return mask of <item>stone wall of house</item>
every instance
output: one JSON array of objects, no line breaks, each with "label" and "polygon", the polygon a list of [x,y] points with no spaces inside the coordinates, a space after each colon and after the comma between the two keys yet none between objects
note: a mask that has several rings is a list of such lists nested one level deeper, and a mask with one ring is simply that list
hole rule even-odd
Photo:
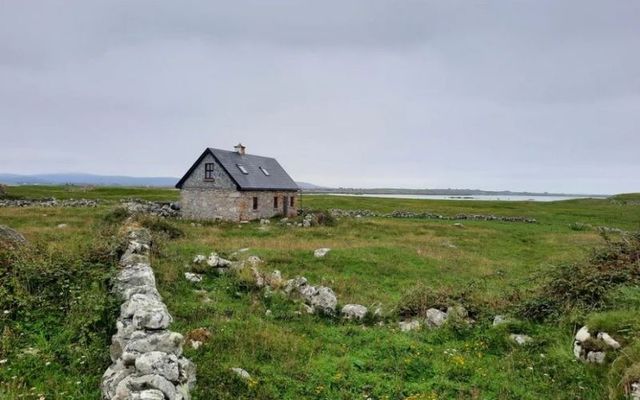
[{"label": "stone wall of house", "polygon": [[[236,221],[269,218],[280,215],[284,216],[284,201],[290,202],[290,197],[294,197],[294,205],[287,207],[287,217],[296,217],[300,199],[298,192],[272,191],[250,191],[220,190],[201,188],[182,188],[181,193],[181,214],[183,218],[201,220],[213,220],[218,219]],[[253,210],[253,197],[258,197],[258,210]],[[274,207],[274,197],[278,197],[278,208]]]},{"label": "stone wall of house", "polygon": [[[211,189],[236,189],[236,185],[220,164],[217,162],[211,154],[207,154],[183,184],[183,189],[194,189],[198,188],[202,189],[206,188]],[[205,163],[214,163],[214,168],[213,172],[214,180],[205,180]]]}]

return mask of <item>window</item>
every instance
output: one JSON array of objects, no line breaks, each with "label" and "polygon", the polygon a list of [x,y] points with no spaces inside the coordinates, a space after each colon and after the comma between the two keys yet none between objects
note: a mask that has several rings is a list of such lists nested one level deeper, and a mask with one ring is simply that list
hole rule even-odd
[{"label": "window", "polygon": [[292,195],[290,198],[290,207],[294,207],[294,198]]},{"label": "window", "polygon": [[207,180],[214,180],[214,163],[205,163],[205,175],[204,179]]},{"label": "window", "polygon": [[258,208],[258,197],[253,197],[253,210],[257,210]]},{"label": "window", "polygon": [[259,167],[262,172],[263,172],[265,176],[270,176],[270,173],[263,167]]},{"label": "window", "polygon": [[244,166],[245,165],[237,164],[238,169],[244,174],[247,175],[249,174],[247,170]]},{"label": "window", "polygon": [[278,198],[276,195],[273,199],[273,205],[276,210],[278,207]]}]

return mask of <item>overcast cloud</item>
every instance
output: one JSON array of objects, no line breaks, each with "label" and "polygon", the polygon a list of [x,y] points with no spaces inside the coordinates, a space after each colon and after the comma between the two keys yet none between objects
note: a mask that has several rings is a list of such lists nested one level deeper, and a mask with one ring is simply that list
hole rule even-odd
[{"label": "overcast cloud", "polygon": [[140,176],[181,176],[205,147],[230,148],[241,140],[251,153],[276,157],[296,180],[331,186],[439,188],[446,187],[601,193],[640,191],[640,0],[425,1],[333,0],[313,1],[70,1],[0,0],[0,173],[80,172]]}]

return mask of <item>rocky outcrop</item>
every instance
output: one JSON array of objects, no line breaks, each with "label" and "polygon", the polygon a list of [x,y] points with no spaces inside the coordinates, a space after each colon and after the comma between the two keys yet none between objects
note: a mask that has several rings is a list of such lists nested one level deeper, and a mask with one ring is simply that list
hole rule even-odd
[{"label": "rocky outcrop", "polygon": [[296,277],[298,278],[288,280],[285,284],[284,291],[289,295],[299,295],[312,310],[323,314],[334,315],[337,304],[337,298],[332,289],[324,286],[317,287],[310,285],[305,277]]},{"label": "rocky outcrop", "polygon": [[0,199],[0,207],[96,207],[100,204],[100,200],[80,199],[76,199],[58,200],[54,198],[46,198],[42,199]]},{"label": "rocky outcrop", "polygon": [[0,245],[3,245],[11,247],[15,247],[26,243],[26,240],[22,234],[15,230],[4,225],[0,225]]},{"label": "rocky outcrop", "polygon": [[154,274],[149,264],[149,255],[151,239],[148,229],[129,228],[127,248],[120,262],[121,269],[114,282],[114,291],[123,301],[116,324],[117,332],[112,338],[112,344],[110,349],[112,364],[103,375],[101,388],[103,400],[143,399],[172,400],[190,400],[189,390],[195,385],[195,365],[182,356],[183,336],[168,329],[172,319],[156,288]]},{"label": "rocky outcrop", "polygon": [[598,332],[594,335],[592,335],[587,326],[584,326],[575,334],[573,351],[576,358],[585,362],[601,364],[605,362],[607,350],[615,350],[621,347],[620,343],[605,332]]}]

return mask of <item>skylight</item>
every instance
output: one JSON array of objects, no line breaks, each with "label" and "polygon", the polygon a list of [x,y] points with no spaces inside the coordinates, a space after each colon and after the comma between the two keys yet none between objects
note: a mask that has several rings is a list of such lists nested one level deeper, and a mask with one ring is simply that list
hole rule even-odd
[{"label": "skylight", "polygon": [[270,173],[263,167],[259,167],[262,172],[263,172],[265,176],[270,176]]},{"label": "skylight", "polygon": [[238,169],[243,173],[243,174],[248,175],[249,173],[246,168],[242,165],[241,164],[237,164]]}]

